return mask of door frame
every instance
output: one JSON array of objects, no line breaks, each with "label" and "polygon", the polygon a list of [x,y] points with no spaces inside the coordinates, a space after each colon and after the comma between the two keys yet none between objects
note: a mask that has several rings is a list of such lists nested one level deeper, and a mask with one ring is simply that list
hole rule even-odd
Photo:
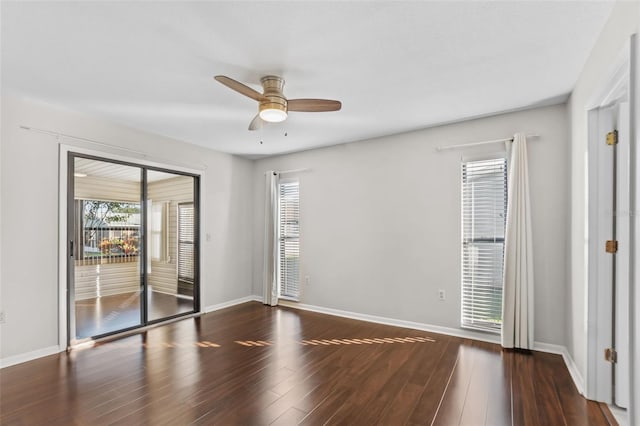
[{"label": "door frame", "polygon": [[608,403],[612,401],[612,366],[604,361],[604,349],[610,345],[612,340],[612,292],[610,287],[603,288],[598,285],[600,268],[607,267],[603,254],[605,242],[598,238],[598,230],[603,220],[599,215],[597,203],[599,175],[604,171],[610,173],[609,165],[604,164],[597,154],[599,148],[604,142],[600,133],[601,110],[615,103],[619,99],[621,91],[628,90],[629,70],[629,47],[627,43],[618,56],[611,73],[603,79],[588,109],[588,189],[587,205],[588,247],[587,330],[587,373],[585,390],[587,398]]},{"label": "door frame", "polygon": [[630,47],[630,121],[629,125],[630,141],[630,168],[629,172],[630,184],[630,199],[629,208],[635,214],[631,218],[629,225],[629,230],[631,237],[629,275],[629,301],[630,305],[629,314],[629,368],[630,384],[628,418],[629,424],[637,424],[640,419],[640,365],[638,361],[640,354],[640,288],[640,281],[638,271],[638,265],[640,261],[640,185],[638,185],[640,177],[640,53],[640,35],[636,33],[631,36]]},{"label": "door frame", "polygon": [[[71,272],[68,263],[69,248],[68,243],[69,220],[68,213],[68,196],[70,175],[68,158],[70,153],[86,157],[93,157],[127,165],[147,167],[161,171],[181,173],[197,177],[194,193],[194,202],[198,206],[195,236],[198,238],[196,253],[197,259],[196,277],[198,284],[197,289],[194,293],[194,309],[198,312],[202,312],[201,284],[202,280],[202,254],[203,228],[200,222],[204,216],[204,207],[201,201],[205,171],[181,166],[114,154],[107,152],[70,145],[59,144],[59,203],[58,248],[59,265],[58,270],[58,344],[61,349],[69,349],[70,335],[69,311],[68,276]],[[174,319],[176,315],[162,320],[147,321],[148,325],[155,324]]]},{"label": "door frame", "polygon": [[[616,60],[612,62],[611,72],[596,87],[586,112],[588,116],[587,176],[586,222],[588,227],[587,260],[587,348],[587,363],[585,396],[590,399],[612,403],[612,366],[604,361],[604,348],[610,344],[612,338],[613,312],[611,288],[598,288],[598,271],[603,263],[604,242],[596,237],[600,219],[596,203],[598,191],[598,174],[602,172],[602,163],[597,154],[598,144],[604,143],[599,132],[600,110],[617,103],[622,93],[627,93],[630,106],[629,114],[633,115],[632,72],[632,63],[635,56],[633,52],[637,36],[635,35],[625,45],[618,55]],[[633,349],[635,335],[631,321],[629,321],[629,373],[634,371]],[[633,384],[630,380],[628,419],[633,417]],[[629,294],[633,295],[633,265],[629,266]],[[633,144],[633,124],[630,123],[629,145]],[[629,235],[630,256],[633,251],[633,237]],[[631,297],[628,301],[630,314],[633,311]],[[630,169],[639,166],[630,159]],[[633,191],[634,183],[630,182],[629,192]],[[632,173],[629,180],[634,178]]]}]

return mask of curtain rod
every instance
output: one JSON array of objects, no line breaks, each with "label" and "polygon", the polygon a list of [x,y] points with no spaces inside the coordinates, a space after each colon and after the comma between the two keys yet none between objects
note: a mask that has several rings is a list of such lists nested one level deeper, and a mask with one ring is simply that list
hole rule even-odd
[{"label": "curtain rod", "polygon": [[300,169],[295,169],[280,171],[275,171],[279,174],[284,174],[291,173],[302,172],[312,170],[309,168],[298,168]]},{"label": "curtain rod", "polygon": [[[488,144],[499,143],[513,141],[513,137],[505,138],[493,140],[484,141],[461,144],[453,145],[436,147],[436,151],[442,151],[455,149],[468,147]],[[540,136],[536,134],[526,135],[526,138],[537,138]]]},{"label": "curtain rod", "polygon": [[[166,162],[179,166],[193,168],[195,165],[188,165],[184,163],[178,163],[174,161],[166,160],[159,158],[150,157],[146,152],[139,151],[102,142],[87,138],[75,136],[57,132],[42,129],[28,126],[20,125],[19,127],[24,130],[55,136],[58,141],[60,137],[86,142],[96,145],[102,146],[117,150],[133,153],[140,155],[144,158],[153,161]],[[195,164],[203,170],[207,170],[207,165],[203,164]]]},{"label": "curtain rod", "polygon": [[[312,169],[308,168],[300,168],[298,169],[285,170],[283,171],[273,170],[274,174],[284,174],[309,171]],[[265,174],[266,175],[269,171],[265,171],[264,175]]]}]

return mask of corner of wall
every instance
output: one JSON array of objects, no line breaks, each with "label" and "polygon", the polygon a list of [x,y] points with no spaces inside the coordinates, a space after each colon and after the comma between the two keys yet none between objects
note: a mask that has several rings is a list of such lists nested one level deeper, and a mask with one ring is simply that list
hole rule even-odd
[{"label": "corner of wall", "polygon": [[261,302],[262,300],[261,298],[253,295],[248,296],[244,297],[224,302],[209,306],[203,308],[203,313],[208,313],[223,309],[237,305],[253,301],[257,301]]},{"label": "corner of wall", "polygon": [[583,396],[585,393],[584,379],[580,371],[567,348],[567,347],[560,345],[550,344],[542,342],[534,342],[534,350],[561,355],[572,379],[578,391]]},{"label": "corner of wall", "polygon": [[[567,157],[569,163],[566,170],[567,180],[567,214],[565,218],[565,236],[567,243],[565,250],[565,258],[569,261],[569,265],[565,270],[565,306],[567,307],[564,313],[565,318],[564,331],[564,346],[568,356],[571,360],[572,364],[575,366],[570,354],[573,354],[572,301],[572,282],[573,277],[571,265],[572,247],[571,243],[572,229],[571,229],[573,205],[571,201],[572,185],[572,127],[569,123],[567,126],[567,141],[566,148],[568,152]],[[567,119],[570,124],[571,116],[573,100],[573,95],[570,95],[565,105]]]}]

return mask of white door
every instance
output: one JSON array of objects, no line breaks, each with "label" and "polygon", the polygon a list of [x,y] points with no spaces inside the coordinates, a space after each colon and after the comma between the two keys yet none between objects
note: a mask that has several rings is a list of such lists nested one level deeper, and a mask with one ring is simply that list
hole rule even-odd
[{"label": "white door", "polygon": [[[591,211],[594,215],[595,222],[594,235],[595,267],[594,272],[597,283],[597,354],[597,393],[591,397],[624,408],[628,407],[629,391],[629,280],[630,250],[629,226],[630,220],[629,187],[629,106],[625,96],[608,106],[597,109],[594,117],[597,121],[597,135],[593,149],[593,166],[594,204]],[[617,355],[617,361],[614,365],[603,358],[605,348],[615,348]],[[617,254],[605,253],[605,243],[609,240],[618,240]],[[614,146],[606,144],[607,134],[617,130],[618,143]]]},{"label": "white door", "polygon": [[[588,180],[587,208],[588,226],[588,271],[587,373],[585,391],[587,398],[613,404],[627,409],[628,424],[640,425],[640,355],[640,290],[639,286],[640,248],[640,140],[638,125],[640,121],[640,42],[638,34],[634,34],[613,65],[610,74],[594,92],[593,107],[588,113],[589,131],[589,145],[586,157]],[[605,253],[604,242],[613,238],[613,218],[617,219],[615,237],[619,242],[617,255]],[[614,129],[618,130],[618,142],[615,151],[604,142],[606,133]],[[617,351],[617,364],[605,362],[603,351],[613,345]],[[618,161],[615,174],[617,188],[613,191],[614,158]],[[615,292],[612,285],[614,273],[616,280]]]},{"label": "white door", "polygon": [[630,312],[629,327],[631,331],[629,342],[630,350],[629,355],[629,369],[631,381],[628,409],[628,416],[629,424],[636,424],[640,423],[640,376],[640,282],[638,269],[640,267],[640,134],[640,38],[637,33],[631,36],[630,73],[630,84],[633,89],[630,92],[630,100],[632,115],[630,119],[629,127],[632,138],[629,143],[631,156],[630,178],[632,199],[631,210],[636,213],[629,218],[632,224],[630,237],[635,254],[631,259],[630,264],[631,271],[630,275],[629,294]]}]

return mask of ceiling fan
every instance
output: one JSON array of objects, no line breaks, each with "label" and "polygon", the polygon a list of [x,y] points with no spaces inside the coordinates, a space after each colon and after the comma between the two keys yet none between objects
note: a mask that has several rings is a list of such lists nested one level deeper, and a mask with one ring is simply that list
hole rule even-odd
[{"label": "ceiling fan", "polygon": [[261,78],[261,83],[263,87],[263,92],[262,94],[244,84],[225,76],[220,75],[215,77],[216,80],[226,86],[246,96],[259,102],[258,114],[254,118],[249,125],[249,130],[256,130],[260,128],[267,122],[280,122],[286,119],[289,111],[312,112],[319,112],[336,111],[340,110],[342,105],[340,101],[320,99],[293,99],[289,100],[284,96],[283,91],[284,81],[281,77],[269,75]]}]

